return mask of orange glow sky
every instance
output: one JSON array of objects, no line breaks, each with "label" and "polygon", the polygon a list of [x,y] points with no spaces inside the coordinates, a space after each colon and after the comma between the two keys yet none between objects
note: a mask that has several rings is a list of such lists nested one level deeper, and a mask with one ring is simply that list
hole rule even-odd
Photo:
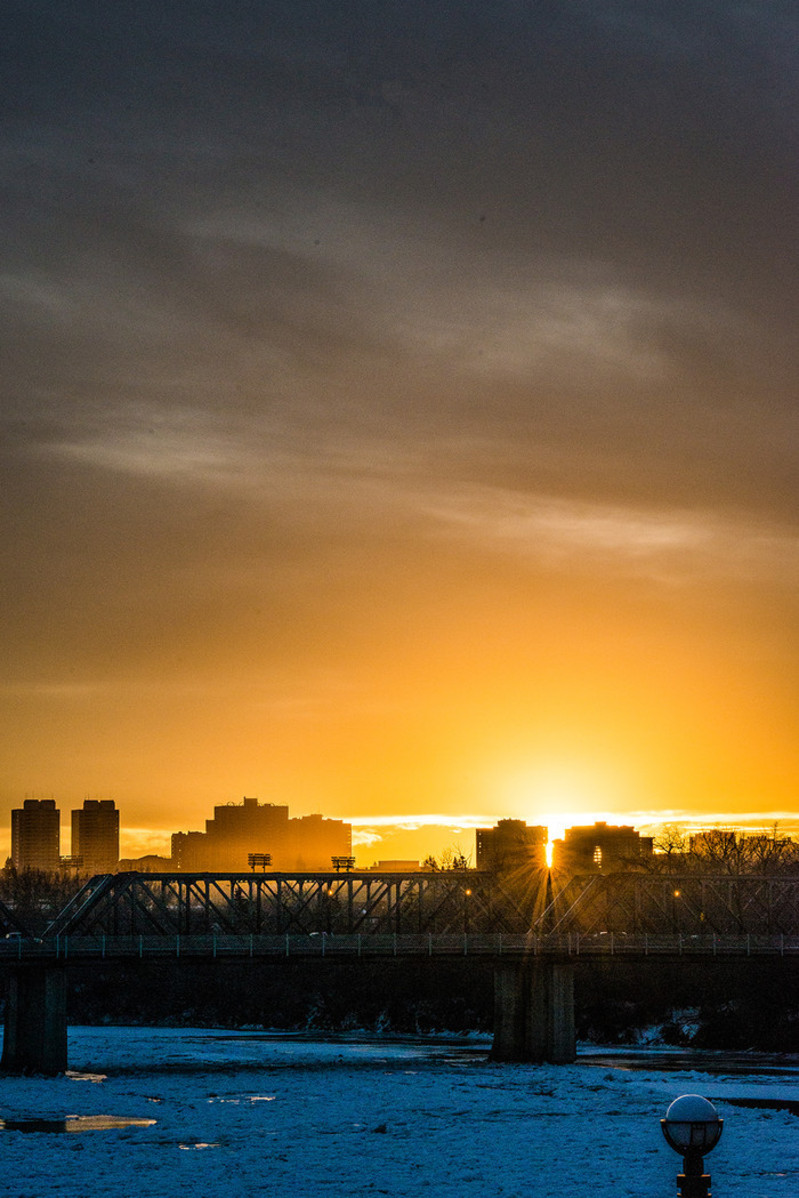
[{"label": "orange glow sky", "polygon": [[313,6],[313,21],[294,3],[202,6],[202,14],[146,0],[101,12],[81,0],[67,7],[10,6],[1,46],[11,82],[2,137],[8,193],[3,206],[3,649],[0,842],[25,795],[55,795],[65,815],[86,796],[111,795],[122,811],[124,853],[167,849],[169,832],[203,827],[215,804],[251,796],[354,821],[360,861],[473,847],[472,827],[507,815],[545,823],[799,822],[799,559],[797,398],[797,80],[788,7],[608,3],[547,6],[394,3]]}]

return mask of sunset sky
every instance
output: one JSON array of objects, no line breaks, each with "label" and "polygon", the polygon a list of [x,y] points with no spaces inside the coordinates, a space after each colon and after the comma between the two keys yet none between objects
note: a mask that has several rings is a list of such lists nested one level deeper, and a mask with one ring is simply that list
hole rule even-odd
[{"label": "sunset sky", "polygon": [[799,820],[799,254],[799,22],[795,3],[469,0],[6,1],[0,16],[2,75],[3,626],[0,846],[24,796],[56,796],[65,815],[85,797],[113,796],[122,812],[124,852],[167,849],[169,831],[202,828],[214,805],[250,796],[354,821],[361,861],[474,845],[470,827],[508,815],[539,823]]}]

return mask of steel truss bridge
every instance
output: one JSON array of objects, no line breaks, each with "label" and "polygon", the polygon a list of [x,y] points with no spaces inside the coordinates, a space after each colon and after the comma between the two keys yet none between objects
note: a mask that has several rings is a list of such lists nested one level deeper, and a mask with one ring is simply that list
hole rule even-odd
[{"label": "steel truss bridge", "polygon": [[[364,872],[312,874],[256,873],[239,874],[123,873],[93,877],[42,933],[44,943],[86,937],[164,939],[203,937],[218,945],[223,937],[335,937],[426,936],[534,934],[539,937],[613,935],[619,952],[619,937],[673,935],[686,937],[799,936],[799,877],[691,874],[667,875],[626,873],[582,875],[562,880],[543,871],[520,880],[487,872],[466,870],[403,874]],[[29,936],[12,910],[0,903],[0,935]]]},{"label": "steel truss bridge", "polygon": [[799,877],[714,875],[594,874],[560,880],[546,871],[517,878],[476,871],[400,874],[369,873],[320,874],[165,874],[125,873],[92,877],[39,937],[22,927],[15,912],[0,903],[0,969],[9,977],[1,1070],[56,1073],[67,1068],[67,977],[70,964],[88,968],[140,960],[237,959],[327,958],[340,961],[401,959],[419,962],[458,957],[480,960],[493,969],[495,1002],[493,1059],[562,1062],[575,1059],[574,966],[581,959],[607,958],[641,965],[647,960],[681,960],[710,965],[712,959],[799,958]]}]

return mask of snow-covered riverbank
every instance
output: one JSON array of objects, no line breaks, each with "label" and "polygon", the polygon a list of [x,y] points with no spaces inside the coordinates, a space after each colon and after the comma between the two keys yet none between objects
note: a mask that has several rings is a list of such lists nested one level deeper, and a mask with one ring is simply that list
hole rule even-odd
[{"label": "snow-covered riverbank", "polygon": [[[50,1130],[0,1130],[0,1194],[23,1198],[51,1196],[171,1198],[179,1191],[201,1198],[270,1194],[285,1198],[434,1195],[441,1192],[461,1198],[527,1198],[531,1195],[672,1197],[679,1160],[663,1141],[658,1121],[677,1094],[697,1091],[714,1101],[726,1122],[721,1144],[708,1161],[715,1197],[794,1198],[799,1191],[799,1119],[774,1101],[799,1101],[799,1064],[761,1073],[755,1056],[750,1073],[724,1069],[723,1059],[708,1058],[718,1072],[681,1068],[661,1071],[651,1054],[628,1069],[618,1053],[588,1055],[568,1067],[489,1065],[486,1040],[420,1042],[352,1037],[323,1041],[201,1029],[125,1028],[71,1028],[70,1037],[71,1077],[1,1079],[0,1118],[8,1121],[51,1120]],[[147,1125],[57,1133],[54,1129],[67,1116],[100,1116],[150,1121]],[[764,1103],[759,1107],[736,1105],[739,1100]]]}]

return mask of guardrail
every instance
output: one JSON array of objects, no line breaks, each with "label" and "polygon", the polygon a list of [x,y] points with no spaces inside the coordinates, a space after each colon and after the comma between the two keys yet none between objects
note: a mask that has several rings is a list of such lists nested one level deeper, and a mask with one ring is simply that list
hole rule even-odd
[{"label": "guardrail", "polygon": [[532,934],[390,934],[330,935],[323,933],[276,935],[239,935],[212,933],[206,935],[58,936],[42,940],[16,937],[0,941],[0,963],[51,961],[89,962],[107,960],[205,958],[334,958],[343,959],[453,957],[509,958],[519,960],[538,957],[575,958],[614,957],[632,959],[672,957],[693,958],[767,956],[799,956],[799,936],[769,935],[629,935],[617,933],[536,935]]}]

